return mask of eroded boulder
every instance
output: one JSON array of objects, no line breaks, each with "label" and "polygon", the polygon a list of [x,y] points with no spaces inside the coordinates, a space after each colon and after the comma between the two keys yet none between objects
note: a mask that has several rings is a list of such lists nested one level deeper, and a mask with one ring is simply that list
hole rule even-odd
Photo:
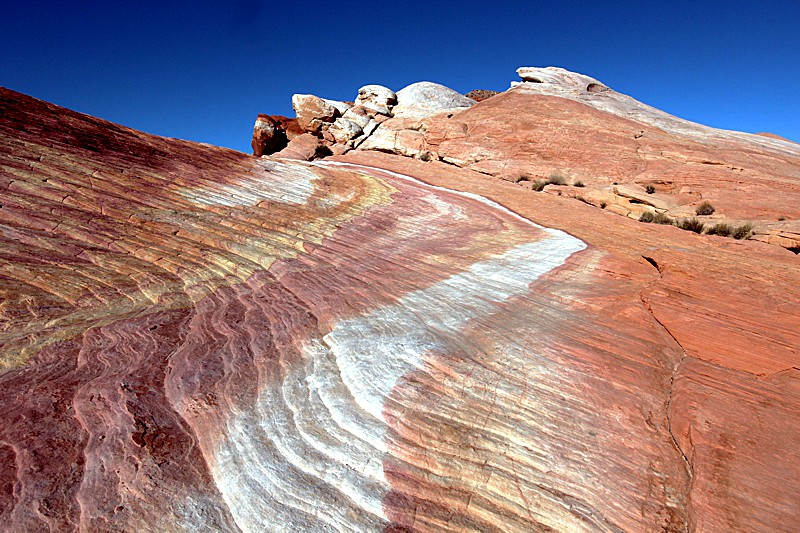
[{"label": "eroded boulder", "polygon": [[422,81],[410,85],[397,92],[397,104],[393,110],[395,116],[416,116],[421,117],[452,109],[469,108],[477,102],[443,85],[431,82]]},{"label": "eroded boulder", "polygon": [[337,117],[341,115],[341,111],[331,101],[309,94],[296,94],[292,96],[292,105],[297,117],[299,126],[305,131],[314,133],[319,132],[324,123],[332,123]]},{"label": "eroded boulder", "polygon": [[394,91],[383,86],[379,85],[366,85],[359,89],[356,105],[360,105],[372,112],[378,114],[389,115],[393,106],[397,103],[397,97]]},{"label": "eroded boulder", "polygon": [[289,141],[285,130],[280,120],[268,115],[259,114],[255,123],[251,143],[253,155],[257,156],[268,155],[281,150],[286,147]]}]

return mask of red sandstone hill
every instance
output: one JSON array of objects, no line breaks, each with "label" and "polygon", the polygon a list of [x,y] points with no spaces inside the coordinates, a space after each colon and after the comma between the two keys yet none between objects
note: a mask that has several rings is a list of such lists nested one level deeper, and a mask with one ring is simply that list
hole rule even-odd
[{"label": "red sandstone hill", "polygon": [[[523,85],[477,103],[428,83],[394,93],[369,85],[349,107],[321,99],[298,99],[298,121],[313,131],[292,138],[284,152],[261,158],[200,144],[155,137],[2,89],[0,102],[0,529],[10,531],[347,530],[790,531],[800,518],[800,352],[800,266],[789,242],[798,219],[799,158],[794,143],[709,129],[646,111],[595,81],[537,68]],[[758,243],[636,221],[646,209],[678,218],[691,213],[699,197],[715,204],[714,221],[755,222]],[[567,183],[536,192],[529,185],[558,172]],[[320,143],[328,144],[337,157],[309,162]]]}]

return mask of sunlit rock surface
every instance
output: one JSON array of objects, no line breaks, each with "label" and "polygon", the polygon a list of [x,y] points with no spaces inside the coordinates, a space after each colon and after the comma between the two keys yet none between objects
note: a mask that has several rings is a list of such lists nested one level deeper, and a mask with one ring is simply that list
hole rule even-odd
[{"label": "sunlit rock surface", "polygon": [[558,176],[568,185],[579,182],[582,190],[549,188],[548,192],[578,197],[595,206],[605,205],[613,213],[634,218],[654,208],[620,189],[625,186],[658,203],[655,210],[674,218],[692,217],[700,203],[709,201],[717,208],[713,216],[703,220],[710,223],[753,224],[759,239],[789,249],[800,249],[800,145],[780,138],[716,129],[673,116],[611,89],[594,78],[553,67],[542,68],[526,67],[517,70],[523,81],[513,83],[510,89],[469,107],[412,119],[401,115],[386,121],[358,148],[392,153],[428,160],[437,160],[528,186]]},{"label": "sunlit rock surface", "polygon": [[3,90],[0,94],[0,527],[3,531],[410,531],[580,531],[787,530],[798,521],[800,460],[793,448],[800,434],[797,336],[800,312],[800,272],[795,254],[769,244],[699,236],[675,228],[640,224],[565,197],[542,194],[465,169],[374,152],[352,152],[334,161],[258,159],[229,150],[151,136]]}]

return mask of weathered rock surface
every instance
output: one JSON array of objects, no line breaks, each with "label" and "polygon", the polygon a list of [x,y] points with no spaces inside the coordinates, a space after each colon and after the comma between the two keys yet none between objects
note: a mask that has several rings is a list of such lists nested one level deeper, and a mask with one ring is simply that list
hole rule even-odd
[{"label": "weathered rock surface", "polygon": [[380,85],[366,85],[359,89],[356,104],[365,108],[373,114],[389,115],[393,106],[397,103],[397,96],[392,90]]},{"label": "weathered rock surface", "polygon": [[254,126],[254,130],[251,145],[253,151],[253,155],[259,156],[272,154],[285,148],[289,141],[287,134],[280,121],[268,115],[259,114]]},{"label": "weathered rock surface", "polygon": [[310,132],[319,132],[324,124],[333,122],[335,118],[341,115],[344,105],[333,101],[324,99],[310,94],[296,94],[292,96],[292,105],[297,117],[298,124],[303,131]]},{"label": "weathered rock surface", "polygon": [[397,105],[392,109],[395,117],[425,117],[435,113],[449,110],[467,108],[475,104],[475,101],[445,86],[431,82],[417,82],[406,87],[397,92]]},{"label": "weathered rock surface", "polygon": [[497,91],[480,89],[476,89],[469,92],[465,94],[466,97],[475,101],[478,102],[485,100],[500,93]]},{"label": "weathered rock surface", "polygon": [[[651,198],[673,218],[693,216],[698,202],[709,201],[716,207],[715,221],[754,222],[757,233],[767,231],[764,225],[782,219],[797,220],[800,201],[800,144],[746,133],[718,130],[674,117],[612,90],[595,79],[561,69],[529,67],[518,71],[526,81],[515,83],[511,89],[464,110],[417,119],[397,118],[388,120],[358,148],[440,160],[464,168],[515,182],[529,183],[556,175],[565,176],[568,184],[579,180],[587,188],[573,194],[596,199],[596,204],[613,205],[616,213],[637,218],[644,208],[643,200],[647,186],[652,186],[657,194]],[[774,243],[791,241],[772,239]]]},{"label": "weathered rock surface", "polygon": [[[676,228],[638,223],[567,197],[540,193],[482,174],[469,148],[483,135],[486,161],[506,156],[534,177],[554,166],[529,148],[563,143],[549,158],[575,156],[575,168],[616,168],[605,180],[633,186],[616,154],[643,125],[562,97],[535,95],[520,87],[447,117],[393,130],[420,134],[394,142],[462,162],[464,168],[360,149],[326,162],[289,161],[287,151],[322,141],[306,133],[269,158],[152,136],[3,90],[0,97],[0,528],[8,531],[343,530],[374,531],[579,531],[790,530],[800,519],[800,459],[793,449],[800,435],[800,270],[797,255],[767,243],[697,235]],[[796,194],[795,154],[780,141],[698,140],[676,142],[673,134],[646,129],[670,155],[662,170],[711,153],[742,159],[762,173],[738,176],[754,196],[773,191],[779,173],[783,194]],[[580,150],[557,131],[593,131],[597,139]],[[776,198],[787,219],[774,228],[786,232],[798,217],[797,206]],[[672,188],[662,174],[655,194],[669,204]],[[544,134],[532,146],[523,143],[537,119]],[[404,119],[393,117],[381,123],[367,141]],[[586,92],[587,98],[609,98],[614,91]]]},{"label": "weathered rock surface", "polygon": [[309,133],[305,133],[292,139],[284,149],[274,154],[275,158],[308,161],[315,159],[321,150],[327,149],[327,145],[322,142],[319,138]]}]

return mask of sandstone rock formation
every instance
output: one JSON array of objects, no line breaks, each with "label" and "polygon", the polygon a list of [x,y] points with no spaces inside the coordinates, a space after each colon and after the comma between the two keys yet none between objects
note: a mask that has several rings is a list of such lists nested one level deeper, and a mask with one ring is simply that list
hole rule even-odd
[{"label": "sandstone rock formation", "polygon": [[[797,256],[776,243],[699,235],[671,226],[644,224],[577,200],[577,193],[618,200],[621,214],[642,205],[676,213],[710,197],[719,220],[768,220],[769,236],[791,235],[800,216],[797,201],[800,159],[793,143],[690,125],[646,109],[591,79],[555,70],[525,70],[528,82],[460,111],[392,118],[364,104],[379,96],[371,91],[343,111],[322,99],[301,99],[305,125],[315,131],[294,137],[285,149],[266,158],[142,133],[0,89],[0,503],[0,529],[11,531],[319,531],[677,531],[790,530],[800,519],[800,460],[794,448],[800,437],[800,270]],[[521,185],[554,172],[568,179],[539,193]],[[324,142],[347,154],[309,163]],[[344,118],[362,130],[342,144],[348,130]],[[382,135],[389,148],[365,149]]]},{"label": "sandstone rock formation", "polygon": [[296,113],[298,124],[303,131],[314,132],[319,132],[324,124],[332,122],[336,117],[340,116],[346,107],[343,103],[325,99],[313,95],[305,94],[295,94],[292,98],[292,106]]},{"label": "sandstone rock formation", "polygon": [[[402,105],[395,106],[395,115],[358,144],[357,149],[380,151],[429,160],[433,159],[525,185],[560,174],[570,184],[577,181],[587,186],[579,191],[550,188],[548,192],[577,196],[620,215],[637,218],[655,202],[659,210],[676,219],[694,216],[695,205],[708,200],[718,209],[712,221],[756,225],[756,235],[776,235],[758,238],[793,249],[797,247],[791,235],[800,232],[796,214],[800,199],[800,145],[788,141],[707,127],[674,117],[612,90],[594,78],[551,67],[541,68],[528,67],[517,70],[524,81],[512,84],[511,89],[468,108],[411,117],[397,112]],[[780,235],[773,233],[772,224],[782,219],[791,220],[782,226]],[[656,196],[645,196],[647,186],[653,186]]]},{"label": "sandstone rock formation", "polygon": [[253,155],[258,156],[272,154],[285,148],[289,141],[287,134],[280,121],[268,115],[259,114],[254,126],[254,130],[251,145],[253,151]]},{"label": "sandstone rock formation", "polygon": [[418,82],[401,89],[397,94],[397,103],[392,112],[397,117],[413,117],[422,118],[438,112],[453,110],[459,110],[470,107],[476,102],[445,86],[430,82]]},{"label": "sandstone rock formation", "polygon": [[389,115],[392,107],[397,103],[397,95],[391,89],[378,85],[368,85],[359,89],[356,104],[365,108],[375,114]]}]

